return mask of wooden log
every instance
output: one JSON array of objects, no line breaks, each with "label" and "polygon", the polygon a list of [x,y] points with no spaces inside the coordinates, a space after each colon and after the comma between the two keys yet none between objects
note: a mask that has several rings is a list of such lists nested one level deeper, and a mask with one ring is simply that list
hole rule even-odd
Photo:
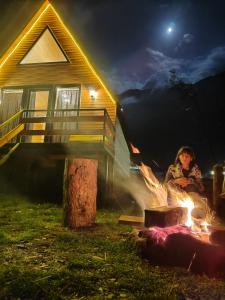
[{"label": "wooden log", "polygon": [[97,161],[90,159],[85,159],[80,158],[80,159],[65,159],[64,182],[64,225],[72,229],[76,229],[93,226],[95,222],[96,212],[97,179]]},{"label": "wooden log", "polygon": [[223,169],[222,165],[218,164],[214,165],[213,168],[214,173],[213,180],[213,202],[214,208],[217,212],[220,208],[221,202],[221,198],[220,196],[222,192],[223,178]]},{"label": "wooden log", "polygon": [[139,236],[146,238],[146,244],[143,243],[142,256],[145,258],[149,259],[150,263],[154,265],[173,266],[182,267],[197,274],[205,274],[211,277],[220,277],[224,276],[225,264],[225,248],[218,245],[207,243],[195,237],[191,230],[180,225],[164,228],[154,227],[145,230],[139,233]]},{"label": "wooden log", "polygon": [[145,210],[145,219],[144,223],[145,227],[149,227],[154,226],[164,227],[171,226],[179,224],[184,223],[186,214],[187,214],[187,210],[185,208],[177,207],[159,207],[149,210]]},{"label": "wooden log", "polygon": [[[222,177],[224,177],[223,180],[222,192],[220,196],[221,196],[222,199],[225,199],[225,176]],[[225,167],[223,167],[223,174],[225,174]]]},{"label": "wooden log", "polygon": [[225,247],[225,228],[224,226],[222,227],[223,226],[216,228],[211,228],[211,233],[209,237],[210,242]]},{"label": "wooden log", "polygon": [[129,225],[134,226],[144,226],[144,218],[139,216],[140,217],[136,216],[122,215],[121,215],[118,220],[119,224]]}]

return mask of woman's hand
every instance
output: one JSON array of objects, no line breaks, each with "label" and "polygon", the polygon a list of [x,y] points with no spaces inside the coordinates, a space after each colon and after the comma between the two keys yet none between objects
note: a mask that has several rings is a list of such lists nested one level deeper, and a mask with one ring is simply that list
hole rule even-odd
[{"label": "woman's hand", "polygon": [[181,187],[185,187],[190,184],[191,184],[191,180],[190,179],[185,177],[180,177],[182,178],[178,178],[174,180],[174,183],[180,185]]}]

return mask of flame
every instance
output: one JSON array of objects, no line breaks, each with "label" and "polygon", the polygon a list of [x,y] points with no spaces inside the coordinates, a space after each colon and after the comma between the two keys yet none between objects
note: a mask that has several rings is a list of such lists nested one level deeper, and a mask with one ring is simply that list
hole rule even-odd
[{"label": "flame", "polygon": [[130,144],[132,149],[133,153],[140,153],[139,149],[132,144]]},{"label": "flame", "polygon": [[203,221],[200,226],[201,226],[201,230],[208,233],[209,232],[208,225],[209,227],[209,223],[207,221]]},{"label": "flame", "polygon": [[140,169],[143,175],[147,182],[146,183],[149,189],[150,189],[149,184],[156,188],[159,188],[160,186],[160,184],[158,180],[153,173],[150,167],[147,166],[143,163],[141,163]]},{"label": "flame", "polygon": [[[200,224],[196,224],[192,219],[192,211],[195,207],[195,204],[191,197],[184,191],[175,188],[171,186],[166,186],[159,181],[153,173],[151,168],[142,162],[139,168],[141,172],[144,179],[146,185],[148,189],[155,198],[153,199],[157,200],[157,206],[179,206],[187,208],[187,218],[185,224],[192,231],[198,232],[204,235],[210,233],[208,228],[209,224],[205,220]],[[140,153],[139,149],[131,144],[131,146],[133,153]],[[151,203],[145,203],[145,208],[152,207],[156,207],[153,205],[153,201],[148,201]],[[168,192],[169,191],[171,197],[170,201],[173,201],[168,204],[167,200]]]},{"label": "flame", "polygon": [[191,227],[192,227],[193,224],[192,217],[191,213],[194,207],[194,203],[190,197],[186,198],[182,200],[178,200],[178,204],[182,207],[186,207],[188,211],[187,214],[187,220],[185,224],[186,226]]},{"label": "flame", "polygon": [[167,200],[167,190],[164,185],[159,182],[159,181],[155,176],[150,167],[147,166],[143,163],[141,163],[140,170],[142,174],[146,185],[148,189],[154,196],[158,203],[158,206],[166,206],[168,205]]}]

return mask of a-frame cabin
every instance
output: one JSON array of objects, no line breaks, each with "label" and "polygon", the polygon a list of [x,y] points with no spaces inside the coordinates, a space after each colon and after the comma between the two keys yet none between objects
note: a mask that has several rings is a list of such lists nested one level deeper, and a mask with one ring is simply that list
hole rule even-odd
[{"label": "a-frame cabin", "polygon": [[[55,197],[55,193],[61,194],[60,180],[62,176],[65,157],[73,157],[94,158],[98,160],[98,199],[110,198],[115,192],[115,178],[119,181],[129,176],[130,154],[117,113],[117,103],[81,48],[63,22],[51,3],[45,1],[41,7],[0,60],[0,148],[1,154],[0,165],[1,187],[16,184],[24,191],[31,191],[42,196],[49,195]],[[12,152],[12,156],[7,163],[3,164]]]}]

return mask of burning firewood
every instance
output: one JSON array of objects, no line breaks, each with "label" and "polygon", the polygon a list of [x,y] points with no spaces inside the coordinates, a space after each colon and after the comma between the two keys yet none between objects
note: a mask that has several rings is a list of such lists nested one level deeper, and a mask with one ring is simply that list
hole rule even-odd
[{"label": "burning firewood", "polygon": [[146,246],[143,248],[142,255],[149,260],[152,264],[159,265],[164,265],[182,267],[186,268],[186,269],[198,274],[205,274],[211,277],[222,276],[225,269],[225,248],[220,246],[204,242],[196,237],[190,228],[180,225],[163,228],[153,227],[139,232],[139,235],[146,238]]},{"label": "burning firewood", "polygon": [[154,208],[147,210],[145,210],[145,227],[155,226],[164,227],[180,224],[181,224],[185,217],[187,213],[186,209],[181,207],[157,207],[159,208]]}]

